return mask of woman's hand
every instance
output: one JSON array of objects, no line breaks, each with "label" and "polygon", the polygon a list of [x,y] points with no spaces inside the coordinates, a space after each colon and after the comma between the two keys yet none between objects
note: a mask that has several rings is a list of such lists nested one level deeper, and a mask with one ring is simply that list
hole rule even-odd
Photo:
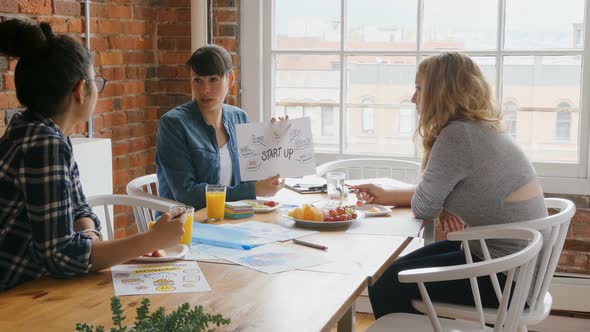
[{"label": "woman's hand", "polygon": [[362,185],[349,186],[354,189],[358,199],[367,202],[365,203],[375,204],[388,205],[386,191],[383,187],[373,184],[360,184]]},{"label": "woman's hand", "polygon": [[444,209],[442,209],[438,217],[440,221],[441,225],[443,231],[447,232],[448,231],[452,232],[461,231],[466,227],[459,217],[451,213]]},{"label": "woman's hand", "polygon": [[263,197],[274,196],[283,186],[283,179],[280,178],[280,175],[277,175],[270,178],[256,182],[256,195]]},{"label": "woman's hand", "polygon": [[170,212],[168,212],[160,216],[153,227],[150,231],[153,235],[153,241],[156,242],[156,247],[162,249],[171,247],[179,243],[184,233],[184,223],[187,218],[186,213],[174,215]]}]

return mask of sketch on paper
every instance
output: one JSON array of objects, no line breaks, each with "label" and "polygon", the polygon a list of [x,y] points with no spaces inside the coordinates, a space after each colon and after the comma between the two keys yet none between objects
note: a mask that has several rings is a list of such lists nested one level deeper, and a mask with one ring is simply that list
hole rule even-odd
[{"label": "sketch on paper", "polygon": [[279,174],[283,177],[298,177],[315,174],[315,164],[313,150],[313,139],[311,129],[311,123],[309,118],[302,118],[276,123],[252,123],[236,125],[240,169],[242,181],[262,180]]}]

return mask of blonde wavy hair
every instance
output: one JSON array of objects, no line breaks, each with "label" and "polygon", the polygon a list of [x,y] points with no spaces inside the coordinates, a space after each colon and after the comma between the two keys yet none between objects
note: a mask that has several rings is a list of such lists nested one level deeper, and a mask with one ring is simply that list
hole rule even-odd
[{"label": "blonde wavy hair", "polygon": [[427,57],[419,64],[417,76],[421,82],[421,88],[420,99],[418,107],[420,111],[419,122],[416,134],[422,137],[422,142],[424,153],[422,168],[426,167],[431,150],[441,130],[451,121],[457,120],[462,121],[471,120],[484,122],[500,131],[504,130],[502,123],[502,113],[494,99],[491,87],[483,75],[478,65],[466,55],[458,52],[445,52],[440,54]]}]

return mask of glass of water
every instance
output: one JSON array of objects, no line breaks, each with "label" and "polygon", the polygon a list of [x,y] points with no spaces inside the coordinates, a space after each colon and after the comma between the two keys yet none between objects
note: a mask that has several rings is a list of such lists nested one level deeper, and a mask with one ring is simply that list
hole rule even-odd
[{"label": "glass of water", "polygon": [[345,177],[345,173],[341,172],[330,172],[326,174],[327,182],[327,191],[329,199],[335,201],[341,201],[345,199],[347,195],[347,189],[344,183]]}]

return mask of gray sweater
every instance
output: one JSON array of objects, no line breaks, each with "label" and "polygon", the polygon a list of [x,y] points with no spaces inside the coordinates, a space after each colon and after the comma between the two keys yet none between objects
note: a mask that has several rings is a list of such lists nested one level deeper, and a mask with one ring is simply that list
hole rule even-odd
[{"label": "gray sweater", "polygon": [[[508,223],[528,220],[547,216],[547,212],[542,194],[527,200],[515,202],[505,202],[509,195],[535,179],[535,172],[531,164],[509,134],[495,130],[486,124],[474,121],[451,121],[440,133],[431,151],[430,157],[412,201],[412,208],[416,216],[425,219],[435,219],[442,208],[460,217],[468,227]],[[488,241],[491,257],[501,256],[515,251],[523,246],[517,242],[506,240]],[[473,253],[482,259],[481,249],[476,241],[470,244]]]}]

